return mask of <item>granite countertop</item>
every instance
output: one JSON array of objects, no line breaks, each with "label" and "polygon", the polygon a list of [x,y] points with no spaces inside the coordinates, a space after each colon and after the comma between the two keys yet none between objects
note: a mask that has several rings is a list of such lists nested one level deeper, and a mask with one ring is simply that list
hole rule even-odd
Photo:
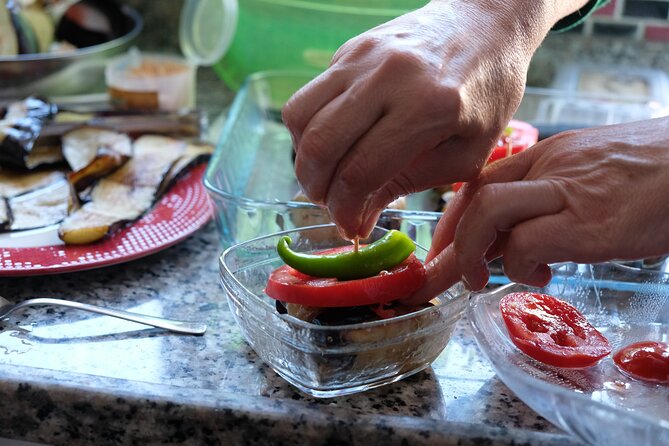
[{"label": "granite countertop", "polygon": [[[467,445],[471,444],[578,445],[578,441],[558,430],[516,398],[497,377],[477,347],[466,320],[461,320],[448,347],[429,369],[403,381],[357,395],[321,400],[306,396],[290,386],[260,361],[243,339],[231,315],[219,282],[217,258],[221,250],[213,222],[182,243],[143,259],[101,269],[41,277],[0,279],[0,295],[14,301],[35,297],[64,297],[78,301],[172,318],[205,321],[210,327],[203,337],[176,335],[115,319],[75,311],[46,307],[26,310],[0,323],[0,436],[56,445],[115,444],[348,445]],[[209,106],[223,110],[232,96],[209,72],[201,73],[200,89]]]}]

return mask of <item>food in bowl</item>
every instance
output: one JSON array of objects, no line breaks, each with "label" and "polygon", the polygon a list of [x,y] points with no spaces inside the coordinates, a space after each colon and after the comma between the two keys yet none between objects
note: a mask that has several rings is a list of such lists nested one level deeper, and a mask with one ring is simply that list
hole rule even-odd
[{"label": "food in bowl", "polygon": [[126,31],[126,17],[121,7],[115,2],[85,0],[77,1],[53,0],[55,1],[7,0],[0,3],[0,56],[14,56],[27,54],[63,52],[105,43],[122,36]]},{"label": "food in bowl", "polygon": [[[320,308],[277,301],[268,296],[265,290],[272,272],[285,265],[275,249],[282,236],[289,236],[296,250],[303,252],[319,252],[351,245],[338,237],[324,237],[323,234],[331,233],[333,225],[324,225],[272,234],[234,245],[226,250],[221,257],[222,284],[227,294],[230,307],[243,335],[262,360],[290,383],[308,394],[319,397],[329,397],[354,393],[396,381],[428,367],[446,346],[466,306],[468,293],[461,283],[433,299],[430,304],[419,307],[405,307],[395,303],[356,306]],[[388,231],[376,227],[370,239],[380,239]],[[415,256],[421,260],[426,254],[426,250],[416,244]]]},{"label": "food in bowl", "polygon": [[513,343],[524,353],[534,359],[549,365],[565,368],[582,368],[592,366],[612,351],[609,341],[573,306],[567,302],[546,294],[526,292],[509,293],[501,299],[499,305],[503,320]]},{"label": "food in bowl", "polygon": [[277,253],[286,264],[278,268],[270,274],[265,291],[267,295],[282,303],[292,316],[321,314],[332,308],[373,306],[371,313],[381,317],[394,315],[395,311],[382,308],[394,301],[409,296],[423,285],[426,277],[423,265],[414,255],[415,244],[409,237],[398,231],[391,230],[378,240],[368,245],[359,246],[344,246],[316,252],[312,254],[296,253],[290,249],[291,237],[285,236],[280,239],[277,245]]}]

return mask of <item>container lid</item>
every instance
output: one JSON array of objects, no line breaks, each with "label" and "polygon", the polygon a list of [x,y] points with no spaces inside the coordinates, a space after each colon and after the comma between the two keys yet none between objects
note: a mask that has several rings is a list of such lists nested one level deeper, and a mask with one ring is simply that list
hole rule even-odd
[{"label": "container lid", "polygon": [[206,66],[212,65],[222,58],[232,42],[237,25],[238,5],[237,0],[186,0],[183,5],[180,18],[179,39],[182,53],[191,62],[197,65]]}]

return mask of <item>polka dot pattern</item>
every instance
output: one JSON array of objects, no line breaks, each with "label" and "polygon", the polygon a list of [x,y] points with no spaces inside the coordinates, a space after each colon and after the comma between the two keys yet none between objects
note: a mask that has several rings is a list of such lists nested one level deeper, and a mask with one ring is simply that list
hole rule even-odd
[{"label": "polka dot pattern", "polygon": [[150,211],[137,221],[121,228],[97,243],[79,246],[47,246],[31,248],[2,248],[0,254],[0,276],[21,276],[51,274],[84,270],[130,261],[159,251],[175,244],[189,236],[206,224],[212,216],[213,210],[202,179],[207,165],[199,165],[178,180],[174,186],[158,201]]}]

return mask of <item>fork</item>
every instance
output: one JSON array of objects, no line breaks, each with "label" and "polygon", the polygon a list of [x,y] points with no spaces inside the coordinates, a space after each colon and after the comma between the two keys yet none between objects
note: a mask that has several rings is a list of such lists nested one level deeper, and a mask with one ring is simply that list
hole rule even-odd
[{"label": "fork", "polygon": [[103,307],[60,299],[48,298],[40,298],[30,299],[14,304],[0,296],[0,320],[20,309],[33,306],[56,306],[72,308],[109,316],[150,326],[155,327],[182,334],[203,335],[207,328],[206,324],[202,323],[172,320]]}]

